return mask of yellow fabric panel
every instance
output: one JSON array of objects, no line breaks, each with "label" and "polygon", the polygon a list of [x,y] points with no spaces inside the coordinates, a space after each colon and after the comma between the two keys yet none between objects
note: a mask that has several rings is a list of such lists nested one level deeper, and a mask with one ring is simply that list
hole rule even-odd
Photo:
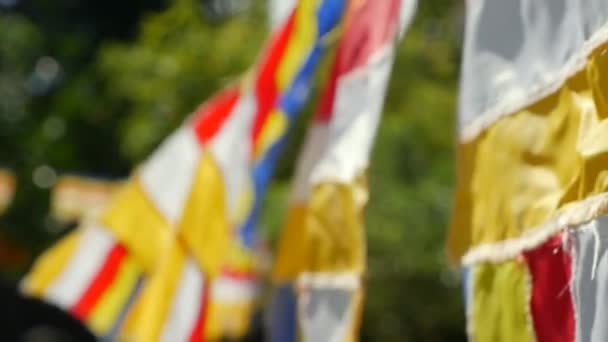
[{"label": "yellow fabric panel", "polygon": [[149,341],[158,341],[167,320],[167,316],[171,311],[174,298],[181,279],[183,268],[185,264],[185,254],[180,245],[174,243],[163,259],[163,261],[155,271],[147,277],[145,286],[135,305],[134,311],[130,313],[121,332],[122,339],[124,340],[148,342]]},{"label": "yellow fabric panel", "polygon": [[365,177],[358,177],[350,184],[327,183],[319,184],[313,190],[307,206],[295,206],[291,208],[279,244],[276,262],[274,266],[273,275],[274,280],[278,282],[285,282],[293,280],[302,272],[364,272],[365,266],[365,234],[363,224],[363,210],[367,200],[367,186]]},{"label": "yellow fabric panel", "polygon": [[38,258],[23,282],[23,291],[28,294],[37,297],[43,297],[47,289],[62,272],[69,262],[76,251],[82,234],[82,229],[76,229],[51,248],[45,251],[43,255]]},{"label": "yellow fabric panel", "polygon": [[608,127],[606,98],[608,94],[608,55],[594,53],[590,58],[586,68],[573,76],[555,93],[518,112],[500,119],[473,141],[458,145],[458,177],[455,208],[452,219],[452,229],[448,244],[449,255],[453,261],[457,260],[471,247],[484,243],[490,243],[516,237],[550,220],[565,206],[608,190]]},{"label": "yellow fabric panel", "polygon": [[100,299],[100,301],[95,307],[87,320],[91,329],[100,335],[108,334],[115,323],[128,300],[130,295],[136,287],[138,278],[141,273],[139,268],[131,257],[126,257],[122,263],[114,281]]},{"label": "yellow fabric panel", "polygon": [[210,341],[220,340],[223,338],[232,338],[236,339],[241,338],[246,335],[249,330],[251,320],[255,307],[255,303],[251,301],[233,302],[230,303],[214,301],[212,297],[208,304],[208,310],[206,318],[205,331],[205,337]]},{"label": "yellow fabric panel", "polygon": [[296,278],[298,273],[305,270],[307,266],[307,256],[308,248],[306,226],[308,207],[301,205],[293,205],[289,210],[286,223],[282,231],[278,245],[272,277],[277,282],[288,282]]},{"label": "yellow fabric panel", "polygon": [[231,219],[233,226],[240,226],[245,223],[248,218],[251,211],[255,203],[255,194],[254,185],[251,179],[246,183],[242,187],[238,199],[236,209],[233,213],[230,213]]},{"label": "yellow fabric panel", "polygon": [[189,196],[179,228],[180,238],[197,261],[206,274],[212,277],[218,275],[226,254],[229,249],[230,237],[232,233],[227,217],[225,205],[225,192],[221,172],[211,155],[204,151],[194,181],[191,194]]},{"label": "yellow fabric panel", "polygon": [[294,20],[295,20],[292,34],[284,55],[280,62],[277,78],[277,87],[279,91],[284,90],[291,84],[304,60],[307,58],[314,45],[317,34],[317,17],[316,13],[320,0],[301,0],[298,5]]},{"label": "yellow fabric panel", "polygon": [[513,341],[524,342],[531,342],[535,341],[532,322],[529,311],[529,302],[531,287],[531,279],[525,262],[510,261],[500,264],[484,264],[476,266],[473,270],[473,286],[472,311],[469,324],[471,324],[471,340],[476,341],[509,342]]},{"label": "yellow fabric panel", "polygon": [[174,231],[146,196],[136,177],[134,178],[119,190],[109,205],[101,219],[104,225],[120,242],[124,244],[130,253],[146,272],[151,272],[158,264],[161,258],[174,239]]}]

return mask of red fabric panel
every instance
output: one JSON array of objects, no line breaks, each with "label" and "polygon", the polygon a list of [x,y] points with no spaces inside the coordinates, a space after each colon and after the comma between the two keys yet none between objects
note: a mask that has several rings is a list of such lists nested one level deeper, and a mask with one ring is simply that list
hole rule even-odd
[{"label": "red fabric panel", "polygon": [[210,140],[219,130],[225,121],[230,115],[239,97],[239,92],[237,88],[233,88],[222,91],[197,109],[194,120],[194,129],[200,143],[203,144]]},{"label": "red fabric panel", "polygon": [[209,293],[209,289],[211,284],[208,284],[207,281],[204,281],[202,290],[203,292],[198,318],[195,326],[189,339],[190,342],[198,342],[206,340],[204,334],[205,327],[208,308]]},{"label": "red fabric panel", "polygon": [[82,320],[86,319],[91,311],[116,277],[121,264],[126,255],[126,249],[121,245],[117,243],[110,251],[101,269],[93,279],[88,288],[80,299],[71,310],[72,314],[76,317]]},{"label": "red fabric panel", "polygon": [[315,115],[314,120],[318,122],[327,123],[331,117],[333,112],[333,108],[335,96],[337,82],[337,78],[340,76],[338,72],[337,64],[334,64],[331,71],[330,77],[324,90],[321,96],[317,110]]},{"label": "red fabric panel", "polygon": [[365,66],[369,62],[369,58],[388,42],[398,28],[401,0],[396,0],[370,1],[351,2],[355,5],[350,6],[346,21],[346,29],[342,37],[337,51],[336,61],[332,69],[330,78],[324,91],[315,119],[322,122],[328,121],[332,114],[337,80],[359,67]]},{"label": "red fabric panel", "polygon": [[228,268],[224,268],[222,271],[222,275],[232,279],[239,280],[247,281],[251,281],[256,279],[256,273],[252,271],[244,271],[233,269]]},{"label": "red fabric panel", "polygon": [[538,342],[573,342],[575,338],[575,327],[574,312],[570,287],[571,275],[571,255],[564,249],[561,233],[544,244],[531,251],[524,253],[532,279],[531,313]]}]

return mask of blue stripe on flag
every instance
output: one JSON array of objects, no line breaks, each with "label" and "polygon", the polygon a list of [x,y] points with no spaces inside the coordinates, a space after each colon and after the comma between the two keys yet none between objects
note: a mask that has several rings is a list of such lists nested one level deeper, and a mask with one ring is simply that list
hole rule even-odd
[{"label": "blue stripe on flag", "polygon": [[[312,49],[288,90],[278,100],[277,104],[289,118],[289,132],[294,121],[309,97],[312,81],[316,67],[319,63],[326,47],[321,41],[323,36],[334,28],[341,18],[345,5],[345,0],[324,0],[317,11],[317,17],[318,35]],[[256,229],[262,198],[273,175],[276,163],[287,140],[287,133],[272,144],[268,151],[257,163],[253,171],[253,177],[255,189],[255,202],[252,210],[240,230],[240,236],[245,246],[252,247],[255,242]]]},{"label": "blue stripe on flag", "polygon": [[296,319],[297,305],[295,292],[291,284],[276,286],[273,292],[272,300],[268,310],[269,326],[269,342],[292,342],[296,341],[296,334],[297,328]]},{"label": "blue stripe on flag", "polygon": [[125,304],[122,308],[120,313],[111,330],[107,335],[103,337],[103,341],[118,341],[120,331],[123,325],[130,310],[134,304],[143,287],[144,278],[143,276],[139,276]]},{"label": "blue stripe on flag", "polygon": [[341,18],[345,5],[345,0],[329,0],[323,2],[317,11],[318,25],[318,31],[320,36],[323,36],[332,30],[337,24]]}]

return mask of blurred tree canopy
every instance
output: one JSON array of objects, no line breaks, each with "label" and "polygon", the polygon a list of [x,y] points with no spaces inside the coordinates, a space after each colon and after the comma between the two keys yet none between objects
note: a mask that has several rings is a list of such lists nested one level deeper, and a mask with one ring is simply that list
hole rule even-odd
[{"label": "blurred tree canopy", "polygon": [[[48,217],[48,190],[57,174],[80,173],[109,178],[125,178],[133,166],[142,161],[197,105],[237,77],[252,64],[267,34],[265,1],[242,1],[235,16],[213,10],[225,8],[206,1],[176,0],[80,2],[72,0],[42,1],[0,0],[0,166],[12,169],[18,177],[18,191],[14,204],[0,222],[0,238],[9,240],[31,253],[32,258],[66,232],[65,228]],[[420,0],[416,20],[400,46],[370,169],[371,200],[367,213],[369,266],[368,291],[362,334],[363,341],[427,341],[464,340],[464,314],[457,275],[446,265],[443,248],[453,189],[453,166],[452,147],[463,3],[446,0]],[[294,159],[307,125],[307,113],[303,113],[280,165],[266,200],[262,223],[264,231],[271,240],[275,239],[284,217]],[[28,265],[18,265],[10,270],[3,270],[5,276],[18,277]]]}]

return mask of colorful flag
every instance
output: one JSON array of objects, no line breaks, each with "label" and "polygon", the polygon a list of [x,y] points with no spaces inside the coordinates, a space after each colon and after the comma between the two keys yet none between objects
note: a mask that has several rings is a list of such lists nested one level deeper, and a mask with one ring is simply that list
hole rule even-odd
[{"label": "colorful flag", "polygon": [[608,105],[608,54],[608,7],[602,1],[524,1],[481,0],[468,2],[460,97],[457,188],[448,251],[451,260],[465,268],[466,299],[469,337],[477,341],[604,341],[608,339],[608,330],[602,322],[606,319],[602,303],[608,293],[604,239],[608,228],[605,216],[608,212]]},{"label": "colorful flag", "polygon": [[[227,88],[205,103],[141,166],[118,192],[98,220],[83,223],[83,227],[42,256],[23,283],[24,291],[52,302],[73,313],[87,323],[99,336],[132,338],[136,340],[195,340],[242,336],[247,329],[258,291],[258,284],[255,266],[255,249],[259,242],[256,226],[261,202],[289,128],[307,99],[315,69],[331,41],[328,36],[340,22],[345,0],[302,0],[273,35],[253,69],[237,84]],[[120,294],[114,294],[115,287],[120,289]],[[85,258],[79,251],[87,251]],[[123,272],[127,280],[121,281]]]},{"label": "colorful flag", "polygon": [[295,341],[299,335],[303,341],[348,341],[357,339],[363,294],[362,278],[365,273],[365,234],[363,224],[363,212],[368,196],[365,174],[373,141],[381,115],[383,103],[400,33],[407,26],[414,11],[415,1],[379,0],[350,1],[345,22],[345,28],[338,47],[332,72],[305,142],[297,167],[289,212],[282,234],[273,274],[275,292],[270,314],[270,333],[272,341]]},{"label": "colorful flag", "polygon": [[38,260],[33,271],[29,274],[23,285],[27,294],[42,298],[62,308],[86,323],[93,332],[102,336],[113,336],[120,327],[127,311],[143,281],[143,270],[123,245],[117,241],[104,227],[91,223],[79,229],[61,241]]}]

